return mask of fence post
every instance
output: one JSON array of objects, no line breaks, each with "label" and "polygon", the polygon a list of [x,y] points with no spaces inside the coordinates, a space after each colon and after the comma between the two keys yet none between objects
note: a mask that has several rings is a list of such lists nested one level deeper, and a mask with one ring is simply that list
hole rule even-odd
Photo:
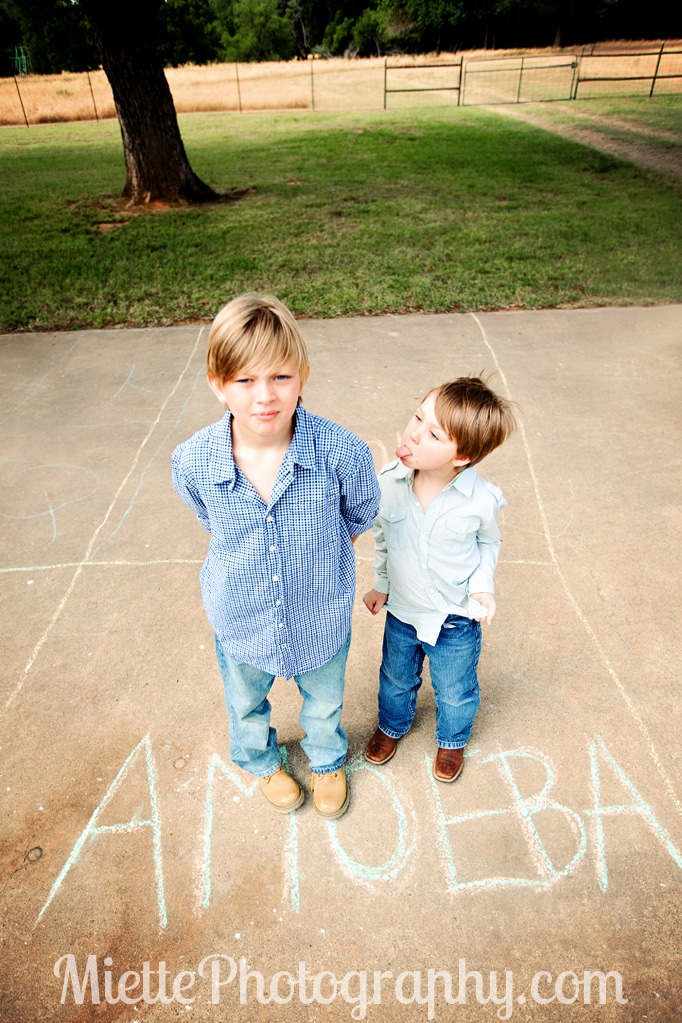
[{"label": "fence post", "polygon": [[311,54],[310,66],[311,70],[310,73],[311,95],[311,109],[314,113],[315,109],[314,79],[313,69],[314,65],[314,58]]},{"label": "fence post", "polygon": [[387,56],[385,56],[384,65],[384,74],[383,97],[383,109],[386,110],[387,108]]},{"label": "fence post", "polygon": [[457,105],[460,106],[461,104],[461,99],[463,80],[462,81],[463,69],[463,57],[460,57],[459,72],[459,77],[457,93]]},{"label": "fence post", "polygon": [[649,98],[653,97],[654,90],[659,69],[665,45],[665,41],[663,41],[660,48],[657,61],[656,66],[652,80]]},{"label": "fence post", "polygon": [[236,78],[237,89],[238,95],[238,111],[241,115],[242,111],[242,107],[240,87],[239,73],[238,66],[238,62],[235,62]]},{"label": "fence post", "polygon": [[94,110],[97,122],[99,122],[99,118],[97,109],[89,71],[87,71],[87,77],[92,99],[93,105]]},{"label": "fence post", "polygon": [[15,83],[25,123],[27,128],[29,127],[29,123],[24,106],[16,76],[13,76]]},{"label": "fence post", "polygon": [[577,69],[574,75],[573,93],[572,97],[573,101],[577,99],[578,88],[580,83],[580,77],[582,61],[585,51],[585,45],[583,45],[580,54],[577,59]]},{"label": "fence post", "polygon": [[519,76],[519,80],[517,94],[517,103],[521,102],[520,101],[521,89],[522,83],[522,79],[524,64],[524,56],[521,56],[521,64]]}]

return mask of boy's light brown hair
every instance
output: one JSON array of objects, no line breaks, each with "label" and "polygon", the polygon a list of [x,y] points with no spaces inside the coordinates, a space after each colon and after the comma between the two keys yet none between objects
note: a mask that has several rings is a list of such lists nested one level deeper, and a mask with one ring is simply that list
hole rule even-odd
[{"label": "boy's light brown hair", "polygon": [[309,360],[306,346],[292,314],[284,304],[272,295],[246,294],[236,298],[223,307],[214,319],[209,333],[207,353],[207,371],[210,376],[223,383],[234,379],[248,367],[255,368],[278,366],[290,361],[294,362],[302,380],[307,378]]},{"label": "boy's light brown hair", "polygon": [[450,439],[456,442],[458,458],[467,459],[471,465],[477,464],[512,434],[517,427],[517,422],[513,404],[500,397],[488,387],[486,379],[481,376],[462,377],[434,388],[425,397],[435,394],[434,409],[438,421]]}]

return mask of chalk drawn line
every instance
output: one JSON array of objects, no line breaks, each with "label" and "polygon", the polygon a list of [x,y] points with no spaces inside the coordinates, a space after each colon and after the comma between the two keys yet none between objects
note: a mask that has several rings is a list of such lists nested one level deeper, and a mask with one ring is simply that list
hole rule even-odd
[{"label": "chalk drawn line", "polygon": [[[560,565],[543,502],[538,479],[535,470],[530,446],[523,422],[519,421],[519,428],[542,525],[545,541],[552,564],[569,604],[589,638],[609,676],[619,692],[647,745],[652,760],[669,796],[679,815],[682,816],[682,806],[671,781],[661,761],[648,728],[638,711],[633,701],[611,663],[594,630],[570,588]],[[490,342],[484,327],[475,313],[469,313],[478,326],[484,343],[491,355],[496,369],[502,380],[507,397],[513,401],[510,388],[495,351]]]},{"label": "chalk drawn line", "polygon": [[80,566],[84,568],[97,567],[141,567],[178,564],[199,565],[203,564],[204,559],[195,559],[172,558],[168,559],[132,560],[113,560],[58,563],[47,565],[0,567],[0,574],[26,573],[73,568]]},{"label": "chalk drawn line", "polygon": [[167,406],[181,385],[196,354],[199,344],[205,329],[201,328],[189,356],[174,385],[163,402],[155,419],[146,434],[136,452],[129,469],[112,500],[101,522],[92,535],[82,561],[78,563],[70,583],[55,610],[50,621],[35,646],[26,664],[14,689],[5,703],[5,711],[9,708],[22,690],[36,660],[46,641],[59,620],[64,609],[69,600],[78,580],[96,545],[100,534],[105,527],[113,512],[119,497],[135,471],[145,448],[160,421]]}]

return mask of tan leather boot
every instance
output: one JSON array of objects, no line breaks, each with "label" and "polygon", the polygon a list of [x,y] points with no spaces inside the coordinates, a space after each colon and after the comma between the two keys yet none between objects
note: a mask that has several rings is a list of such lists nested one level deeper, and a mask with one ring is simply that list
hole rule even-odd
[{"label": "tan leather boot", "polygon": [[313,795],[313,803],[315,811],[321,816],[327,819],[335,819],[339,817],[346,811],[349,801],[349,792],[345,770],[342,766],[337,772],[322,774],[311,773],[311,791]]},{"label": "tan leather boot", "polygon": [[304,800],[304,795],[297,781],[293,778],[280,766],[279,770],[266,778],[259,778],[259,784],[262,792],[267,802],[276,812],[287,813],[300,807]]}]

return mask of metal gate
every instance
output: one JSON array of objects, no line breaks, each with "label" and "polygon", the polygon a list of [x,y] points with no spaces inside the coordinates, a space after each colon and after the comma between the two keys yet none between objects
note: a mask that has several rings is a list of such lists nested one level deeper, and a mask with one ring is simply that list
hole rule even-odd
[{"label": "metal gate", "polygon": [[521,56],[494,58],[472,58],[464,63],[460,101],[464,105],[474,105],[566,100],[573,98],[578,66],[577,55],[564,53],[554,56]]}]

